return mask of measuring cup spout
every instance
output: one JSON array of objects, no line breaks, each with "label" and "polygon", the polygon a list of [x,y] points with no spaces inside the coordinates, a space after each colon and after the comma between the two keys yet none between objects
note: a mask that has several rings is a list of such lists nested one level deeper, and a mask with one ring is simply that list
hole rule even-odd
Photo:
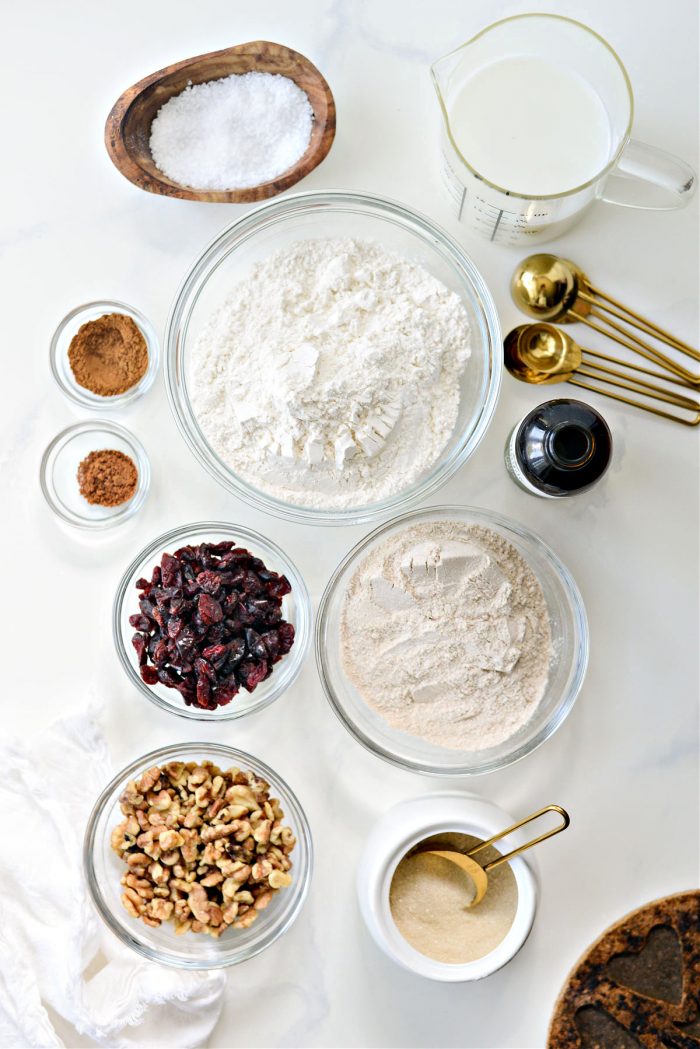
[{"label": "measuring cup spout", "polygon": [[442,118],[446,129],[450,127],[447,103],[448,79],[459,63],[462,46],[436,60],[430,67],[430,74],[440,107]]}]

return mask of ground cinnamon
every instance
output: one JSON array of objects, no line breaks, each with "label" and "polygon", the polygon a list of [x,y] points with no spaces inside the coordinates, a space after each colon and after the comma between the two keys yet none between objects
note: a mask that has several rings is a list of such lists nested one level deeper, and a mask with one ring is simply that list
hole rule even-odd
[{"label": "ground cinnamon", "polygon": [[129,316],[118,313],[111,313],[87,322],[81,326],[70,342],[68,353],[68,359],[76,382],[81,386],[100,396],[114,396],[130,389],[142,379],[148,368],[148,350],[145,338],[135,321]]},{"label": "ground cinnamon", "polygon": [[92,451],[79,465],[77,475],[81,495],[90,503],[108,507],[115,507],[131,499],[136,490],[138,482],[138,471],[132,459],[121,451],[110,449]]}]

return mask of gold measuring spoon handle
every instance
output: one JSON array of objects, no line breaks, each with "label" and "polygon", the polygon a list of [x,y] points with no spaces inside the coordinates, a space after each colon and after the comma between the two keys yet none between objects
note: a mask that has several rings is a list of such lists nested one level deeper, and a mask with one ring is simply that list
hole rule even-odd
[{"label": "gold measuring spoon handle", "polygon": [[580,367],[574,372],[572,377],[581,375],[622,389],[690,411],[700,413],[700,402],[695,401],[672,394],[653,384],[644,382],[643,380],[625,381],[626,377],[612,378],[605,374],[597,376],[596,371],[611,372],[611,369],[606,369],[601,366],[594,366]]},{"label": "gold measuring spoon handle", "polygon": [[[475,888],[475,895],[465,906],[472,907],[479,903],[485,895],[488,883],[488,872],[500,864],[509,860],[537,844],[561,832],[569,826],[570,818],[564,809],[556,805],[549,805],[523,819],[478,845],[465,854],[454,850],[427,850],[425,854],[437,856],[447,860],[460,867],[471,879]],[[539,818],[549,811],[556,812],[562,816],[562,820],[558,825],[534,839],[483,866],[472,856],[503,838],[512,832]]]},{"label": "gold measuring spoon handle", "polygon": [[[695,387],[700,386],[700,375],[696,375],[660,351],[646,343],[605,316],[593,310],[587,315],[577,313],[575,309],[570,309],[567,315],[585,324],[592,329],[609,338],[656,364],[669,370],[686,381],[687,385]],[[598,324],[591,320],[592,316],[604,321],[604,325]]]},{"label": "gold measuring spoon handle", "polygon": [[613,334],[613,330],[626,338],[628,346],[647,358],[650,352],[656,361],[673,371],[688,378],[689,382],[696,384],[700,384],[700,377],[650,344],[641,339],[628,329],[616,323],[606,314],[592,308],[589,315],[602,321],[607,327],[603,328],[603,333],[619,342],[620,338]]},{"label": "gold measuring spoon handle", "polygon": [[589,348],[586,348],[583,352],[588,356],[607,361],[612,364],[618,365],[626,369],[631,370],[660,379],[667,383],[670,383],[681,386],[687,389],[692,389],[696,390],[697,386],[691,384],[686,380],[666,372],[658,371],[633,364]]},{"label": "gold measuring spoon handle", "polygon": [[[613,307],[617,307],[624,315],[621,319],[634,318],[627,323],[634,324],[636,320],[636,326],[662,341],[697,360],[700,360],[700,352],[685,342],[679,339],[611,296],[589,283],[588,287],[593,294],[608,303]],[[615,313],[619,318],[621,313]]]},{"label": "gold measuring spoon handle", "polygon": [[[697,426],[700,422],[700,412],[696,413],[695,417],[691,419],[685,419],[671,413],[631,399],[608,390],[604,390],[599,387],[588,384],[572,377],[566,380],[570,384],[586,390],[592,392],[608,397],[617,401],[643,410],[647,412],[687,426]],[[612,380],[604,380],[610,382]]]},{"label": "gold measuring spoon handle", "polygon": [[[662,400],[672,405],[694,411],[700,410],[700,402],[673,392],[666,388],[642,379],[629,376],[619,371],[594,362],[588,361],[584,358],[580,367],[574,371],[571,375],[583,375],[592,378],[598,378],[602,381],[608,381],[613,385],[617,385],[652,398]],[[608,375],[624,381],[621,383],[616,383]],[[594,372],[605,373],[599,377]]]},{"label": "gold measuring spoon handle", "polygon": [[548,812],[557,812],[562,818],[561,822],[548,831],[488,863],[482,869],[487,872],[547,839],[565,830],[570,825],[570,818],[567,812],[561,807],[557,805],[548,805],[519,821],[470,850],[466,855],[472,857],[484,849],[524,826],[538,819]]}]

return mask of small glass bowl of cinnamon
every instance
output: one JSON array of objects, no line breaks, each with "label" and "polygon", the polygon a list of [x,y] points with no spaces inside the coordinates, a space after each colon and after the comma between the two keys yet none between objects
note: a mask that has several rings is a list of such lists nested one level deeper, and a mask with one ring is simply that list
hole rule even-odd
[{"label": "small glass bowl of cinnamon", "polygon": [[144,394],[153,384],[159,365],[159,342],[153,326],[140,312],[122,302],[106,300],[81,305],[70,312],[60,323],[51,340],[50,353],[51,370],[62,392],[75,403],[90,410],[102,410],[126,406]]},{"label": "small glass bowl of cinnamon", "polygon": [[102,530],[124,522],[133,517],[143,505],[150,487],[150,464],[146,451],[138,439],[124,427],[112,422],[96,423],[89,421],[70,426],[52,439],[43,456],[40,469],[40,482],[43,495],[56,516],[65,523],[83,529]]}]

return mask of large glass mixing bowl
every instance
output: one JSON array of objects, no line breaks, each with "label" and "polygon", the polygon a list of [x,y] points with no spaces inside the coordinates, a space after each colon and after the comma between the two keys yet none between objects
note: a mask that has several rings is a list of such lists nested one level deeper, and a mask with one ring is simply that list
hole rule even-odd
[{"label": "large glass mixing bowl", "polygon": [[[409,770],[435,776],[461,776],[481,774],[506,767],[535,750],[557,730],[571,710],[582,685],[588,661],[589,637],[584,604],[575,581],[557,556],[537,536],[521,524],[486,509],[462,506],[437,506],[411,512],[380,526],[359,542],[341,562],[329,582],[319,605],[316,636],[316,659],[324,691],[335,714],[359,743],[386,761]],[[446,521],[485,527],[515,547],[539,581],[549,614],[552,648],[549,674],[544,694],[527,722],[501,743],[482,749],[469,751],[443,747],[393,727],[368,705],[345,671],[342,650],[342,617],[346,592],[358,566],[384,541],[412,526]]]},{"label": "large glass mixing bowl", "polygon": [[[255,506],[282,517],[304,523],[345,525],[371,522],[403,510],[436,490],[470,457],[485,434],[496,406],[502,372],[502,349],[498,318],[491,295],[471,259],[451,237],[423,216],[399,204],[369,195],[340,192],[316,192],[295,195],[263,205],[225,229],[196,259],[177,294],[167,325],[165,373],[169,402],[184,439],[199,462],[225,488]],[[371,240],[420,264],[462,298],[471,328],[471,356],[462,376],[458,419],[450,439],[436,462],[409,487],[381,501],[340,510],[312,508],[280,500],[244,480],[209,446],[192,407],[190,366],[193,345],[212,313],[221,305],[235,284],[247,276],[252,266],[291,243],[312,238],[349,238]]]}]

